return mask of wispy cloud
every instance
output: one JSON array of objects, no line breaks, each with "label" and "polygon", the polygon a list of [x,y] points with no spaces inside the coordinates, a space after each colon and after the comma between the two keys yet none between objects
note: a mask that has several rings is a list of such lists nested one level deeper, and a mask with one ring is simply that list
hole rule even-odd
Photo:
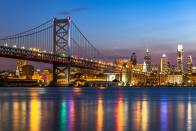
[{"label": "wispy cloud", "polygon": [[62,11],[57,14],[61,15],[69,15],[75,13],[77,13],[89,10],[89,8],[85,7],[77,7],[79,8],[74,8],[66,11]]}]

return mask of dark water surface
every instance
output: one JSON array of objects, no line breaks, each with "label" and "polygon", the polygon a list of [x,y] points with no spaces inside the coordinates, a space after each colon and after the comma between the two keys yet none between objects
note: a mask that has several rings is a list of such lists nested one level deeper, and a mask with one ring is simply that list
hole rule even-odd
[{"label": "dark water surface", "polygon": [[0,131],[50,131],[87,131],[85,130],[94,131],[125,131],[123,130],[142,131],[196,131],[196,88],[179,88],[143,89],[145,88],[135,89],[131,88],[125,89],[111,88],[107,89],[73,88],[0,88]]}]

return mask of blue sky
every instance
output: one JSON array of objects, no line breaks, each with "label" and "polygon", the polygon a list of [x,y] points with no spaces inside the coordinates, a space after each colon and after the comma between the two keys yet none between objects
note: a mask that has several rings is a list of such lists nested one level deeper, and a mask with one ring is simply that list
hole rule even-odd
[{"label": "blue sky", "polygon": [[60,12],[67,12],[71,10],[81,9],[79,12],[75,11],[69,14],[82,31],[93,44],[100,49],[111,50],[127,50],[144,51],[148,47],[155,53],[159,53],[172,52],[176,52],[177,44],[183,44],[186,51],[191,51],[196,50],[195,44],[196,40],[196,1],[192,0],[0,0],[0,36],[22,31],[40,24],[55,16],[61,18],[68,16]]}]

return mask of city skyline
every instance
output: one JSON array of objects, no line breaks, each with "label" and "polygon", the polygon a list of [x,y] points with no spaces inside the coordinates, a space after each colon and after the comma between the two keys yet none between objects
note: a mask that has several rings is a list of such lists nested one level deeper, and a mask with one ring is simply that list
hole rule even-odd
[{"label": "city skyline", "polygon": [[196,59],[196,0],[17,0],[1,0],[0,5],[0,102],[0,130],[10,131],[14,130],[25,131],[87,131],[91,130],[100,131],[161,131],[196,130],[196,116],[195,112],[196,106]]},{"label": "city skyline", "polygon": [[[3,18],[0,22],[0,31],[1,37],[28,29],[32,27],[40,24],[40,21],[45,21],[55,16],[59,18],[70,16],[76,23],[80,23],[79,27],[89,39],[105,56],[110,58],[119,57],[125,57],[129,58],[133,52],[137,52],[138,62],[143,63],[144,52],[147,48],[151,51],[152,59],[152,63],[159,64],[162,53],[166,53],[172,64],[176,64],[176,49],[177,45],[182,44],[184,47],[184,56],[188,56],[191,55],[193,59],[193,64],[195,64],[194,60],[196,55],[195,51],[196,49],[193,45],[196,41],[194,37],[196,24],[196,19],[195,14],[196,10],[194,1],[178,0],[171,1],[167,0],[157,0],[159,1],[151,0],[147,2],[144,0],[137,1],[133,0],[129,1],[122,1],[116,0],[111,3],[111,1],[91,1],[87,0],[85,1],[75,0],[73,1],[69,0],[56,2],[52,1],[30,1],[26,2],[23,0],[17,2],[9,0],[7,1],[1,1],[0,6],[2,10],[0,13],[0,17]],[[7,64],[15,66],[12,61],[7,60],[3,63],[0,63],[2,67],[6,67]],[[44,65],[39,68],[45,67],[49,65]],[[46,8],[41,8],[43,4]],[[15,24],[11,24],[14,19]],[[0,58],[1,62],[5,59]]]},{"label": "city skyline", "polygon": [[[167,57],[167,61],[172,65],[178,66],[178,53],[179,47],[183,50],[182,59],[183,63],[182,61],[183,67],[182,68],[184,69],[185,64],[188,60],[189,57],[191,57],[192,66],[195,66],[196,61],[195,60],[194,52],[190,53],[186,53],[186,49],[184,52],[184,47],[183,45],[179,45],[175,48],[177,49],[171,53],[159,53],[157,54],[153,52],[153,51],[148,48],[143,51],[142,54],[140,51],[140,55],[138,52],[131,51],[127,51],[121,50],[123,51],[123,55],[122,55],[119,53],[112,52],[116,55],[115,56],[111,55],[112,56],[108,55],[107,54],[105,58],[109,60],[114,62],[116,58],[117,59],[124,59],[131,60],[132,53],[133,53],[137,56],[136,57],[137,64],[144,64],[145,61],[145,64],[149,63],[148,61],[150,61],[151,66],[152,65],[159,65],[161,70],[161,60],[163,57]],[[0,59],[5,62],[0,62],[1,68],[1,70],[16,70],[16,60],[7,58],[0,58]],[[28,61],[29,64],[35,66],[36,69],[43,69],[47,68],[48,69],[52,68],[52,65],[45,63],[38,64],[40,63],[38,62]],[[147,60],[146,62],[146,57],[150,60]],[[7,66],[8,65],[10,66]]]},{"label": "city skyline", "polygon": [[[196,40],[194,36],[196,32],[194,29],[196,26],[196,16],[195,18],[196,6],[195,1],[177,0],[169,1],[171,0],[151,0],[147,2],[144,0],[137,1],[133,0],[129,1],[124,0],[124,1],[117,0],[113,1],[91,1],[69,0],[56,2],[52,1],[31,1],[25,2],[24,0],[18,1],[13,1],[9,0],[7,1],[1,1],[0,4],[1,10],[0,17],[3,18],[0,22],[0,35],[7,35],[15,32],[19,32],[32,27],[29,25],[39,25],[40,21],[45,21],[55,16],[60,18],[68,16],[72,17],[76,23],[80,23],[81,30],[87,35],[97,48],[114,51],[121,53],[121,50],[141,51],[148,48],[157,52],[164,52],[162,51],[172,52],[178,44],[183,44],[189,52],[196,50],[193,46]],[[14,20],[16,27],[10,23]],[[43,4],[46,8],[41,8]],[[9,29],[12,29],[11,33]]]}]

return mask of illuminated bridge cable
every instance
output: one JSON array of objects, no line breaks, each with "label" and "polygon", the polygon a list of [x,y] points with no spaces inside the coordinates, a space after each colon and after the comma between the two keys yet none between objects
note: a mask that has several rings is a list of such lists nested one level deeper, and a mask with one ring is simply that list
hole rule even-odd
[{"label": "illuminated bridge cable", "polygon": [[14,46],[18,48],[36,48],[42,50],[51,51],[52,49],[52,39],[51,41],[52,36],[53,22],[54,21],[50,20],[32,29],[9,36],[5,37],[0,39],[0,43],[1,45]]},{"label": "illuminated bridge cable", "polygon": [[72,20],[71,29],[71,37],[74,41],[75,39],[80,42],[74,42],[76,43],[80,43],[79,46],[83,48],[82,52],[81,49],[78,53],[80,54],[80,52],[82,56],[86,56],[87,58],[96,59],[101,59],[105,58],[103,56],[98,49],[96,49],[84,35],[76,25]]},{"label": "illuminated bridge cable", "polygon": [[[45,25],[52,22],[52,19],[51,19],[46,22],[36,27],[23,32],[18,33],[11,36],[6,36],[8,37],[2,38],[4,39],[17,36],[20,36],[29,32],[33,32],[38,29],[44,25]],[[1,39],[0,38],[0,40],[1,40]]]}]

